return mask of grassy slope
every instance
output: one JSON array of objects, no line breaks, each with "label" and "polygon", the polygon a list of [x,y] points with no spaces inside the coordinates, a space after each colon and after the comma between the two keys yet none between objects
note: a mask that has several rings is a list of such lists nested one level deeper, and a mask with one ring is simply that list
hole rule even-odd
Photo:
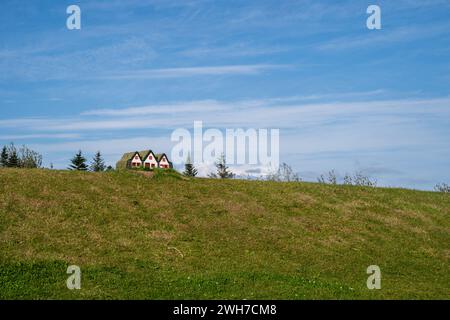
[{"label": "grassy slope", "polygon": [[[149,178],[131,173],[87,173],[60,171],[2,169],[0,173],[0,298],[128,298],[147,299],[198,298],[278,298],[282,299],[323,298],[366,298],[371,299],[394,298],[449,298],[450,220],[450,195],[395,189],[375,189],[345,186],[328,186],[310,183],[280,183],[230,180],[226,181],[205,179],[181,180],[170,177]],[[71,264],[80,265],[82,272],[82,290],[69,291],[66,287],[66,267]],[[380,265],[382,272],[382,290],[366,289],[366,267],[372,264]]]}]

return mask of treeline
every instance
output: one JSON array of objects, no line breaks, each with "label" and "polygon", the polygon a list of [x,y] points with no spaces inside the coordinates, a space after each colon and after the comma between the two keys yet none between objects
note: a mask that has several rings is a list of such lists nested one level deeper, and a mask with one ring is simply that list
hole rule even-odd
[{"label": "treeline", "polygon": [[[0,155],[0,168],[42,168],[42,155],[24,145],[17,149],[13,142],[12,144],[3,146]],[[353,174],[345,174],[343,178],[339,179],[334,169],[324,174],[321,174],[317,179],[318,183],[336,185],[338,184],[360,186],[373,187],[377,187],[377,181],[358,171]],[[100,172],[115,170],[110,166],[106,166],[101,152],[97,151],[89,164],[80,149],[70,161],[68,170]],[[298,182],[302,180],[296,172],[287,163],[282,163],[276,172],[270,173],[264,177],[256,178],[262,180],[284,182]],[[225,156],[222,154],[215,163],[216,173],[210,173],[207,177],[224,179],[237,177],[234,173],[230,171],[227,165]],[[185,168],[183,175],[190,177],[196,177],[198,172],[192,163],[189,155],[185,164]],[[450,185],[445,183],[435,184],[434,191],[445,193],[450,193]]]},{"label": "treeline", "polygon": [[12,142],[9,146],[3,146],[0,156],[0,167],[17,168],[42,168],[42,155],[35,151],[30,149],[24,145],[18,149]]}]

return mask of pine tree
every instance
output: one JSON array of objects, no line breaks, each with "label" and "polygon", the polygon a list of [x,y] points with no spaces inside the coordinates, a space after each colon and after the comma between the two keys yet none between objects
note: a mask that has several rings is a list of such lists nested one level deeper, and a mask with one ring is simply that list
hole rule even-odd
[{"label": "pine tree", "polygon": [[17,152],[14,147],[10,153],[9,155],[8,162],[8,167],[12,167],[15,168],[19,167],[19,159],[17,153]]},{"label": "pine tree", "polygon": [[105,170],[105,164],[100,152],[99,150],[95,155],[92,162],[90,166],[91,171],[97,172],[101,172]]},{"label": "pine tree", "polygon": [[229,178],[233,178],[235,176],[234,175],[231,171],[227,170],[229,169],[226,165],[226,159],[224,154],[221,154],[221,155],[218,160],[215,164],[217,169],[217,175],[214,174],[213,176],[217,176],[223,179]]},{"label": "pine tree", "polygon": [[8,155],[8,151],[6,146],[5,145],[2,149],[2,151],[0,157],[0,167],[7,167],[8,165],[8,160],[9,156]]},{"label": "pine tree", "polygon": [[71,164],[68,169],[70,170],[85,171],[89,168],[88,167],[86,164],[86,157],[85,159],[82,155],[81,149],[71,160]]},{"label": "pine tree", "polygon": [[189,153],[185,164],[185,171],[182,173],[186,176],[191,177],[195,177],[198,173],[197,169],[196,169],[192,163],[190,158],[190,154]]}]

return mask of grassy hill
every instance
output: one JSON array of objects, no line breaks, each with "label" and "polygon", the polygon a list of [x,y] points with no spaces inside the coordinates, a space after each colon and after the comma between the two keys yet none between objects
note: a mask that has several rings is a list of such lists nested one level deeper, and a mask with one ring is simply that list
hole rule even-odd
[{"label": "grassy hill", "polygon": [[[225,298],[250,299],[354,299],[415,299],[450,298],[450,195],[407,190],[323,185],[312,183],[285,183],[250,181],[199,179],[180,179],[174,174],[149,177],[128,172],[90,173],[62,171],[1,169],[0,174],[0,298],[87,299],[95,298],[166,299],[180,298],[201,299]],[[82,290],[66,289],[67,265],[80,265],[82,273]],[[382,273],[382,290],[368,290],[366,268],[374,264],[380,266]]]}]

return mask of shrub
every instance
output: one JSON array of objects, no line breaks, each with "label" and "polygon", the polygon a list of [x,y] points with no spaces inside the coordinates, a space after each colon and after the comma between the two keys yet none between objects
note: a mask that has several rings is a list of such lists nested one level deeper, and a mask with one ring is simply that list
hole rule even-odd
[{"label": "shrub", "polygon": [[446,193],[450,193],[450,185],[449,185],[445,183],[440,183],[442,184],[438,184],[434,187],[435,191],[440,192]]},{"label": "shrub", "polygon": [[[347,185],[361,186],[372,187],[376,187],[377,183],[376,179],[373,179],[368,176],[363,174],[361,171],[356,171],[353,175],[346,173],[342,180],[342,184]],[[331,170],[326,174],[321,174],[317,179],[319,183],[336,185],[338,182],[338,178],[335,170]]]},{"label": "shrub", "polygon": [[282,163],[276,172],[268,174],[266,180],[273,181],[284,181],[288,182],[295,181],[301,181],[301,179],[298,174],[294,172],[292,168],[288,164],[284,163]]},{"label": "shrub", "polygon": [[321,174],[317,179],[319,183],[327,184],[331,184],[336,185],[337,183],[337,177],[334,169],[325,174]]}]

